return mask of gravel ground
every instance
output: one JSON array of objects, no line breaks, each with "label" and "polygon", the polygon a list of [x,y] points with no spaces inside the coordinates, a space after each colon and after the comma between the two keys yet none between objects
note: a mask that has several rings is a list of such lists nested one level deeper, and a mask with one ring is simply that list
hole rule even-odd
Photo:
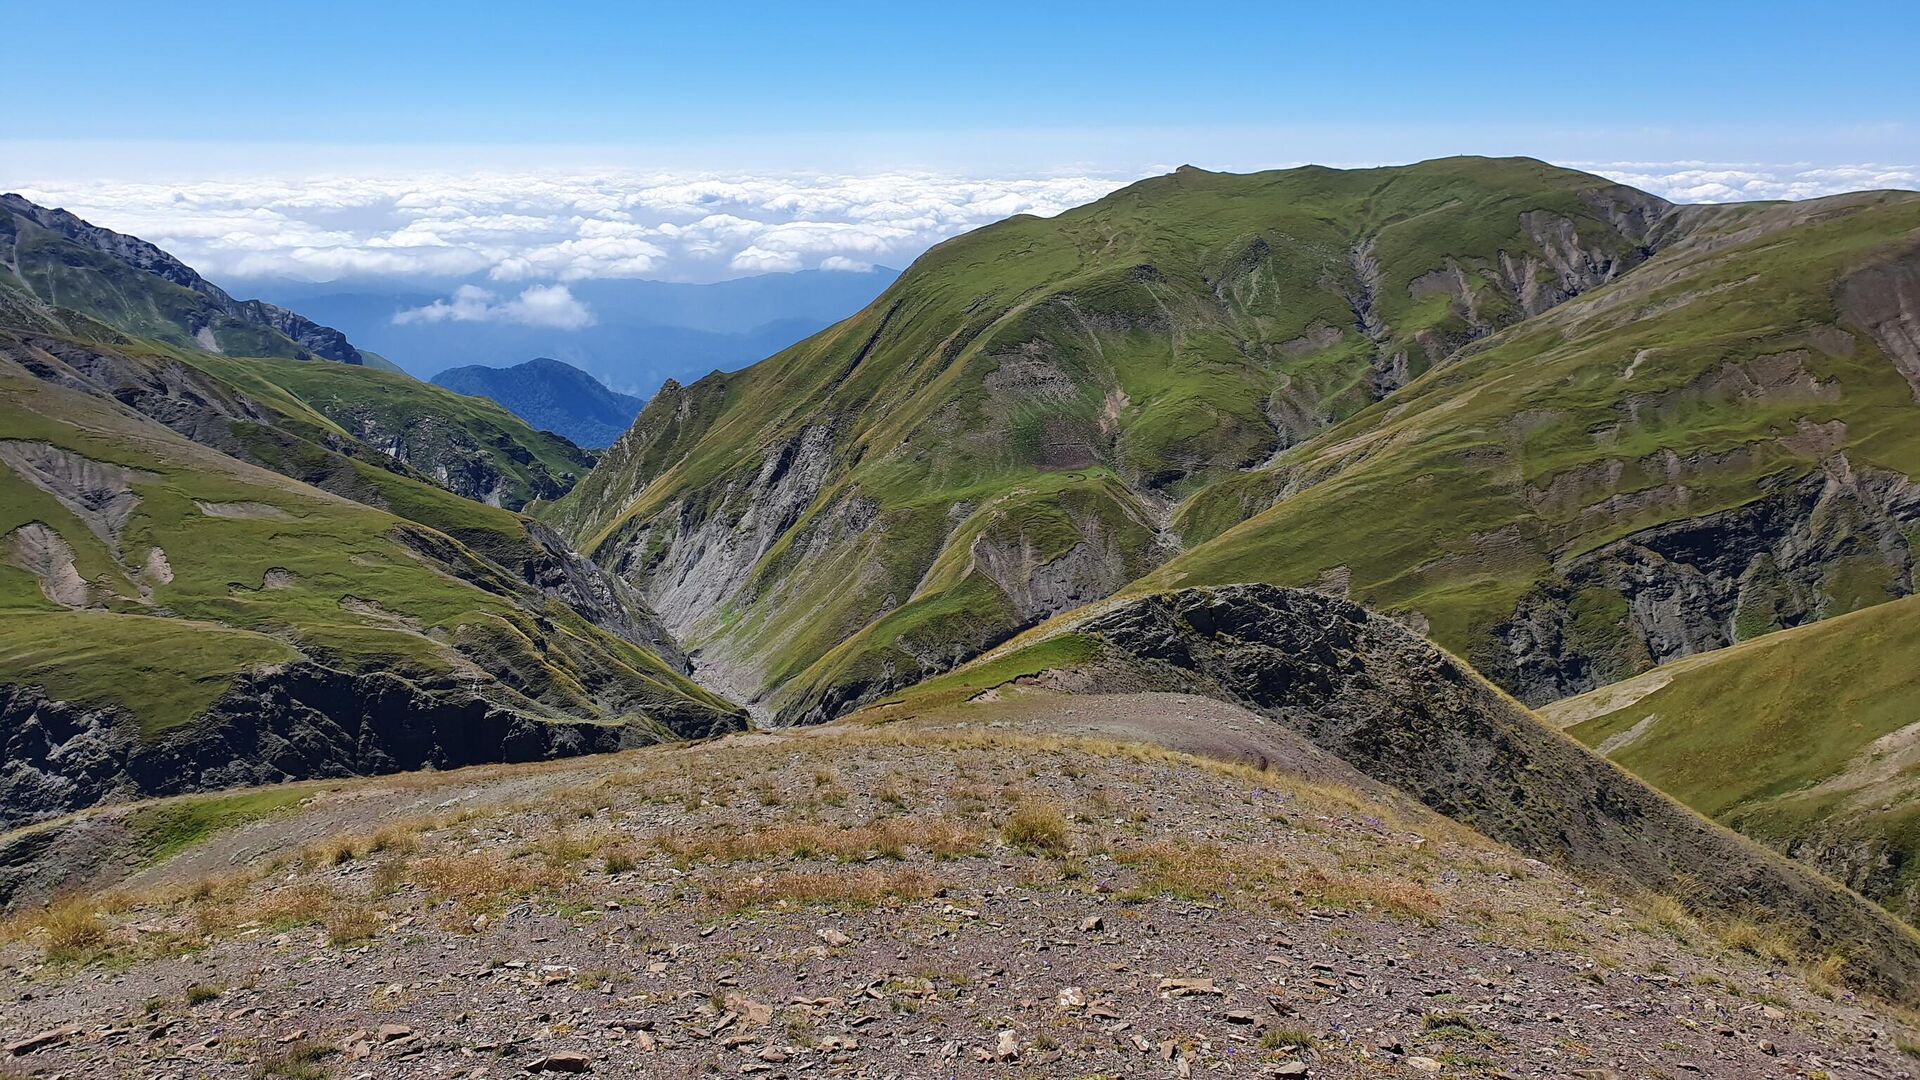
[{"label": "gravel ground", "polygon": [[613,1076],[1154,1076],[1911,1077],[1899,1015],[1812,980],[1752,930],[1711,932],[1670,907],[1598,893],[1393,797],[1251,713],[1176,695],[1073,696],[1018,692],[899,724],[849,725],[541,765],[367,781],[318,790],[309,805],[218,837],[110,894],[13,921],[0,963],[12,976],[0,1006],[0,1074],[73,1077],[473,1077],[580,1071]]}]

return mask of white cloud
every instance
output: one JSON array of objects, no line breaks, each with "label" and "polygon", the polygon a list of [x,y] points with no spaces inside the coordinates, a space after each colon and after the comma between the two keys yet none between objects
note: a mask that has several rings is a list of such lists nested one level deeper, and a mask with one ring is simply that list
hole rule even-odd
[{"label": "white cloud", "polygon": [[1053,214],[1104,195],[1133,176],[970,178],[925,173],[704,175],[610,172],[219,179],[184,183],[102,180],[28,185],[21,193],[43,204],[63,206],[101,225],[150,239],[215,279],[278,275],[317,280],[359,276],[460,276],[483,272],[497,282],[578,281],[596,278],[653,277],[699,280],[775,270],[885,264],[903,266],[934,243],[1013,213]]},{"label": "white cloud", "polygon": [[398,324],[451,321],[464,322],[509,322],[561,329],[579,329],[593,324],[596,318],[587,306],[572,296],[566,285],[532,285],[514,298],[502,301],[492,291],[473,285],[462,285],[447,299],[396,313],[392,320]]},{"label": "white cloud", "polygon": [[[268,177],[178,182],[95,180],[27,185],[21,194],[157,243],[215,279],[281,275],[317,280],[363,276],[487,276],[498,282],[574,282],[596,278],[639,277],[703,280],[740,274],[812,268],[849,270],[872,265],[904,266],[934,243],[1012,214],[1051,215],[1102,196],[1134,179],[1134,174],[986,178],[927,173],[725,175],[626,171]],[[1920,188],[1920,166],[1867,164],[1771,164],[1682,161],[1572,163],[1676,201],[1797,199],[1873,187]]]},{"label": "white cloud", "polygon": [[1804,164],[1779,165],[1746,163],[1671,162],[1660,163],[1618,162],[1610,163],[1579,163],[1575,165],[1677,202],[1690,203],[1771,200],[1800,200],[1860,190],[1920,188],[1920,166],[1848,165],[1820,167]]}]

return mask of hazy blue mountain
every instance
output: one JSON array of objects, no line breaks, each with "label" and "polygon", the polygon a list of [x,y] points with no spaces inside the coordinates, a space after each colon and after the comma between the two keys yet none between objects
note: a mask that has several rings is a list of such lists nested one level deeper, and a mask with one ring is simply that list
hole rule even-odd
[{"label": "hazy blue mountain", "polygon": [[503,284],[480,278],[452,280],[355,280],[317,284],[265,278],[231,284],[341,329],[362,347],[382,355],[423,379],[453,366],[507,367],[534,355],[554,358],[590,373],[615,391],[648,397],[668,378],[689,383],[714,370],[736,370],[776,352],[862,309],[897,277],[897,271],[879,268],[863,273],[814,271],[762,275],[704,285],[642,280],[601,280],[568,283],[569,291],[594,315],[592,325],[574,329],[523,325],[506,321],[394,321],[394,315],[448,298],[460,285],[477,285],[509,300],[527,283]]},{"label": "hazy blue mountain", "polygon": [[431,380],[437,385],[459,393],[491,399],[536,428],[560,434],[580,446],[599,449],[609,446],[628,428],[646,402],[642,398],[614,392],[584,370],[551,358],[541,357],[510,367],[501,368],[473,365],[442,371]]}]

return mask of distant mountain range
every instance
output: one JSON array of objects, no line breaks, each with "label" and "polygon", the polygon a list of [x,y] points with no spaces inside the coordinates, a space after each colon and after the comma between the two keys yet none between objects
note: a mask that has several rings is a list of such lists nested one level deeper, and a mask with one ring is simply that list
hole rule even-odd
[{"label": "distant mountain range", "polygon": [[483,288],[505,299],[520,288],[480,279],[413,282],[360,281],[319,284],[263,279],[228,283],[298,310],[343,331],[362,347],[376,350],[419,378],[428,378],[450,367],[505,367],[535,356],[554,358],[591,374],[617,392],[649,397],[667,378],[688,383],[716,370],[731,371],[756,362],[862,309],[899,275],[895,270],[880,268],[865,272],[812,271],[762,275],[706,285],[640,280],[606,280],[569,283],[570,295],[591,313],[593,323],[576,328],[525,325],[498,319],[395,322],[395,315],[444,301],[463,285]]},{"label": "distant mountain range", "polygon": [[588,373],[558,360],[542,357],[512,367],[496,368],[477,365],[448,369],[433,377],[433,383],[461,394],[489,398],[538,429],[554,432],[585,448],[605,448],[626,431],[645,404],[644,398],[613,392]]}]

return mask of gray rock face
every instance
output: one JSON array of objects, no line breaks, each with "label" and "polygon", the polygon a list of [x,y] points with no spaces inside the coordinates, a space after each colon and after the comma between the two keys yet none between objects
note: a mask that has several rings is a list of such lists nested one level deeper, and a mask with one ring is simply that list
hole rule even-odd
[{"label": "gray rock face", "polygon": [[1169,689],[1215,695],[1265,712],[1374,779],[1393,785],[1435,810],[1542,860],[1606,878],[1630,890],[1680,894],[1730,915],[1758,907],[1775,914],[1816,945],[1850,941],[1873,944],[1854,960],[1893,996],[1910,997],[1920,985],[1920,941],[1881,908],[1685,809],[1549,728],[1450,657],[1404,628],[1343,600],[1298,590],[1245,585],[1190,590],[1142,599],[1073,627],[1106,643],[1106,657],[1070,677],[1101,688]]},{"label": "gray rock face", "polygon": [[1410,282],[1409,291],[1414,298],[1443,296],[1465,328],[1455,333],[1425,332],[1415,335],[1425,362],[1414,364],[1405,349],[1388,349],[1394,330],[1377,313],[1383,274],[1370,237],[1348,253],[1354,281],[1346,293],[1356,330],[1375,344],[1377,354],[1369,377],[1373,397],[1381,398],[1405,385],[1418,372],[1439,363],[1464,346],[1523,319],[1536,316],[1616,279],[1644,262],[1685,230],[1668,202],[1621,185],[1589,192],[1585,201],[1622,236],[1640,246],[1616,252],[1619,237],[1583,237],[1573,219],[1541,210],[1524,211],[1519,220],[1537,251],[1500,252],[1495,264],[1475,268],[1449,256],[1444,265]]},{"label": "gray rock face", "polygon": [[[1528,703],[1537,705],[1613,682],[1657,664],[1833,614],[1842,575],[1881,580],[1885,600],[1913,592],[1914,558],[1908,530],[1920,521],[1920,489],[1905,477],[1883,471],[1855,470],[1837,456],[1823,470],[1771,490],[1763,498],[1736,509],[1647,529],[1582,555],[1562,566],[1554,581],[1530,593],[1496,635],[1505,648],[1472,658],[1479,670]],[[1580,626],[1576,597],[1585,590],[1601,590],[1624,598],[1628,613],[1617,629]]]},{"label": "gray rock face", "polygon": [[787,533],[822,489],[833,467],[832,428],[827,423],[810,427],[768,452],[752,479],[736,487],[731,481],[721,490],[678,502],[634,528],[618,547],[611,566],[614,572],[645,583],[648,600],[667,625],[683,637],[692,637],[726,603],[747,587],[753,567]]},{"label": "gray rock face", "polygon": [[355,776],[496,762],[521,762],[620,749],[655,742],[665,733],[693,739],[737,728],[737,717],[691,708],[658,716],[659,726],[555,721],[500,707],[457,683],[426,685],[381,672],[354,676],[307,661],[242,678],[206,715],[181,729],[147,739],[110,709],[91,708],[50,699],[36,686],[0,685],[0,831],[104,802],[322,777]]},{"label": "gray rock face", "polygon": [[[553,531],[533,520],[523,524],[530,544],[510,553],[496,553],[494,561],[546,597],[570,608],[604,630],[656,653],[672,667],[685,675],[691,668],[681,645],[650,608],[638,590],[571,550]],[[394,537],[452,574],[491,592],[498,586],[486,569],[470,567],[462,556],[436,534],[411,529]]]},{"label": "gray rock face", "polygon": [[1845,281],[1840,294],[1841,310],[1849,322],[1867,329],[1913,388],[1916,400],[1920,400],[1920,253],[1910,253],[1902,257],[1858,272]]}]

